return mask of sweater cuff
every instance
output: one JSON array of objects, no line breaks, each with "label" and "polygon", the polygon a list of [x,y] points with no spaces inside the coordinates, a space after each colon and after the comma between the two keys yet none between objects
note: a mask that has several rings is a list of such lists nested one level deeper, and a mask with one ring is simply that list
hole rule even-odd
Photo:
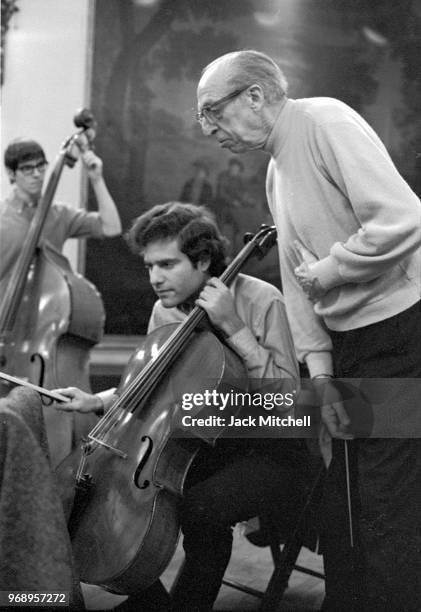
[{"label": "sweater cuff", "polygon": [[319,351],[321,352],[308,353],[305,358],[310,375],[311,379],[312,378],[321,374],[329,374],[333,375],[333,367],[332,354],[328,351]]},{"label": "sweater cuff", "polygon": [[344,284],[344,280],[340,275],[338,266],[335,260],[332,256],[329,256],[311,265],[310,268],[313,277],[317,278],[322,288],[328,291],[336,286]]}]

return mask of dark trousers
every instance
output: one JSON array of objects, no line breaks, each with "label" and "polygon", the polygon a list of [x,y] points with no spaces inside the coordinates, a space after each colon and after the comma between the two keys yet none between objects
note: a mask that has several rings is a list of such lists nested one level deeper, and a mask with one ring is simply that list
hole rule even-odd
[{"label": "dark trousers", "polygon": [[284,523],[293,518],[303,490],[297,472],[308,456],[298,440],[266,440],[270,446],[278,445],[278,459],[249,448],[253,440],[221,440],[216,448],[202,451],[190,472],[190,480],[187,484],[181,514],[181,524],[184,537],[185,563],[173,593],[173,609],[183,611],[210,611],[217,596],[231,555],[233,537],[232,529],[235,524],[258,515],[273,513]]},{"label": "dark trousers", "polygon": [[[348,442],[351,483],[352,522],[355,545],[351,549],[345,471],[344,441],[335,440],[333,446],[333,458],[328,471],[321,513],[322,521],[322,541],[326,574],[326,596],[323,611],[358,610],[406,612],[421,609],[421,439],[367,438]],[[421,378],[421,302],[406,311],[376,324],[342,333],[331,332],[336,377],[344,378]],[[421,397],[416,400],[412,391],[408,396],[408,401],[418,401],[421,420]]]}]

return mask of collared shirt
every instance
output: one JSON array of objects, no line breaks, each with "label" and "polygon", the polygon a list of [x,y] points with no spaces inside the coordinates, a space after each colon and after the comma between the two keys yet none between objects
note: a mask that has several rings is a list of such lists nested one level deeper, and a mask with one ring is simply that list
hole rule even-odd
[{"label": "collared shirt", "polygon": [[[0,280],[6,277],[11,271],[25,242],[36,207],[24,202],[14,191],[4,202],[0,203]],[[102,225],[99,213],[95,212],[88,212],[65,204],[53,203],[47,216],[41,237],[40,242],[46,241],[61,253],[65,241],[69,238],[77,238],[92,237],[99,238],[103,236]]]}]

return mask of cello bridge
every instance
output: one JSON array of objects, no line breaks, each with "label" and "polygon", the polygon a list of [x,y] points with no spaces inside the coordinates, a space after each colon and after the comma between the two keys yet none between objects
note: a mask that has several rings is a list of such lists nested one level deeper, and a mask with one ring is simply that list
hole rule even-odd
[{"label": "cello bridge", "polygon": [[[101,440],[93,436],[89,435],[89,439],[93,442],[95,442],[100,445],[104,447],[123,459],[127,459],[127,454],[120,450]],[[88,445],[91,446],[91,444]]]}]

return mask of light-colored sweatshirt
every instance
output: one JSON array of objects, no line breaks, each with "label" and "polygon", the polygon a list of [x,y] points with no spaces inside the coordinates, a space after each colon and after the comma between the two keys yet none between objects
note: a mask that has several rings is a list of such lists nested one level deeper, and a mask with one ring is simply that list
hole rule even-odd
[{"label": "light-colored sweatshirt", "polygon": [[[331,369],[331,342],[326,329],[343,331],[366,326],[398,314],[420,300],[421,288],[421,202],[398,172],[380,139],[363,118],[344,103],[330,98],[310,98],[297,100],[288,99],[278,116],[265,148],[272,155],[267,174],[267,193],[270,209],[278,231],[278,244],[284,294],[298,358],[307,361],[312,375]],[[312,270],[327,293],[314,305],[309,301],[295,278],[294,269],[300,262],[293,247],[293,240],[298,240],[319,259]]]}]

